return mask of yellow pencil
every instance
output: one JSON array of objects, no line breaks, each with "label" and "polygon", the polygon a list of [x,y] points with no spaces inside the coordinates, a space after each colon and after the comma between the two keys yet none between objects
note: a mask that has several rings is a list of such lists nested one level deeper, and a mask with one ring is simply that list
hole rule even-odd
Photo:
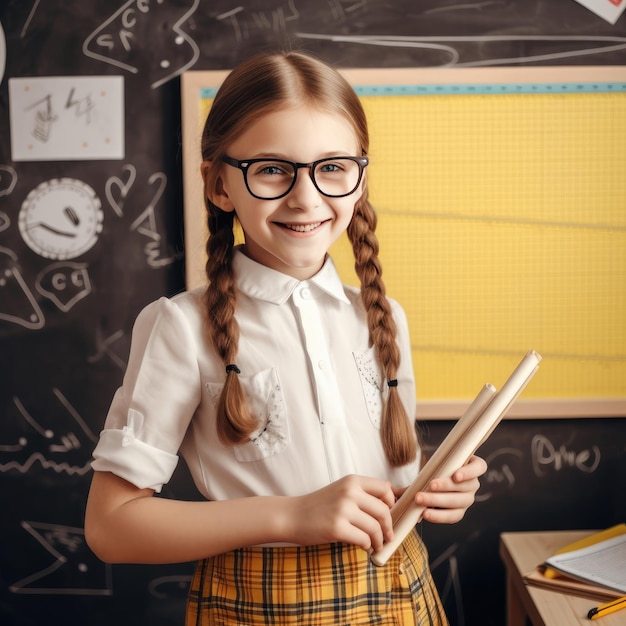
[{"label": "yellow pencil", "polygon": [[587,617],[593,620],[622,609],[626,608],[626,595],[625,597],[619,598],[615,600],[591,609],[588,613]]}]

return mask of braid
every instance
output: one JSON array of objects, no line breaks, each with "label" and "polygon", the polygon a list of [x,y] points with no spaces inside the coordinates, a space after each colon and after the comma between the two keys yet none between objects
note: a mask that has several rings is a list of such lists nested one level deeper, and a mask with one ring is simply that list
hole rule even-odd
[{"label": "braid", "polygon": [[[235,317],[236,298],[232,265],[234,241],[233,226],[234,214],[210,209],[208,222],[210,234],[207,243],[207,255],[206,273],[209,282],[205,295],[206,310],[209,318],[209,332],[214,346],[224,365],[235,363],[238,349],[239,327]],[[243,442],[257,427],[257,421],[249,410],[241,384],[236,371],[227,371],[225,384],[220,395],[217,408],[217,432],[221,442],[230,445]]]},{"label": "braid", "polygon": [[[390,305],[385,295],[385,288],[382,278],[382,268],[378,255],[379,247],[375,232],[377,221],[376,214],[367,199],[366,194],[356,203],[355,212],[347,231],[355,255],[355,269],[361,283],[361,296],[366,311],[371,340],[386,381],[395,379],[400,363],[400,351],[396,341],[396,325],[393,318]],[[388,398],[383,411],[381,430],[381,435],[384,451],[389,463],[393,466],[400,466],[413,461],[416,457],[417,448],[415,434],[401,400],[396,386],[390,386]]]}]

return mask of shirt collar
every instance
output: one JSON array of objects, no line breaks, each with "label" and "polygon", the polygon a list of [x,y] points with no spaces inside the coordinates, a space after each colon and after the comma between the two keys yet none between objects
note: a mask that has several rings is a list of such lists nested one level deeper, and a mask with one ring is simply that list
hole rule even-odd
[{"label": "shirt collar", "polygon": [[237,287],[248,296],[276,304],[282,304],[287,301],[297,286],[305,282],[316,286],[324,292],[342,302],[349,304],[350,300],[346,296],[343,285],[332,260],[328,254],[321,270],[307,281],[302,281],[267,267],[254,261],[245,255],[238,246],[235,251],[233,259],[233,265],[236,277]]}]

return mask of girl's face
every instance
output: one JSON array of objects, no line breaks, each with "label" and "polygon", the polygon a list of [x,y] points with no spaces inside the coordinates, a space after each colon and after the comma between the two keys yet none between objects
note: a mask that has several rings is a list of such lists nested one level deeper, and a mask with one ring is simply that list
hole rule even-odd
[{"label": "girl's face", "polygon": [[[299,168],[295,185],[285,197],[272,200],[257,199],[247,191],[242,170],[222,163],[217,197],[213,201],[224,211],[235,211],[245,236],[245,251],[250,258],[271,268],[301,280],[309,278],[319,271],[329,248],[346,229],[352,217],[355,203],[362,194],[363,180],[351,195],[339,198],[326,197],[314,187],[309,168]],[[239,160],[258,158],[283,159],[296,162],[309,163],[323,158],[342,156],[360,156],[357,140],[351,125],[344,118],[310,107],[302,107],[284,109],[262,116],[228,147],[227,156]]]}]

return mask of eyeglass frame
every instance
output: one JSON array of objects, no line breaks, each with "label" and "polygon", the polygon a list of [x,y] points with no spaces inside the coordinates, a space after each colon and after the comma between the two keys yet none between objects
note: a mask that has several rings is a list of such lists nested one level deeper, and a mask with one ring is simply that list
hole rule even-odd
[{"label": "eyeglass frame", "polygon": [[[295,162],[284,159],[268,157],[238,160],[224,154],[221,159],[225,163],[241,170],[247,190],[254,198],[262,200],[274,200],[282,198],[289,194],[295,186],[298,175],[298,170],[302,168],[308,168],[310,178],[318,192],[326,197],[333,198],[339,198],[346,197],[354,193],[363,179],[363,175],[365,168],[369,163],[369,158],[366,156],[354,157],[356,156],[346,156],[328,157],[308,163]],[[248,181],[248,169],[252,164],[265,161],[288,164],[293,167],[294,173],[291,183],[286,191],[279,195],[268,198],[257,195],[251,191]],[[314,176],[313,172],[319,164],[328,161],[332,162],[338,160],[349,160],[355,162],[359,168],[359,174],[358,179],[353,189],[347,193],[336,195],[328,194],[321,190]]]}]

